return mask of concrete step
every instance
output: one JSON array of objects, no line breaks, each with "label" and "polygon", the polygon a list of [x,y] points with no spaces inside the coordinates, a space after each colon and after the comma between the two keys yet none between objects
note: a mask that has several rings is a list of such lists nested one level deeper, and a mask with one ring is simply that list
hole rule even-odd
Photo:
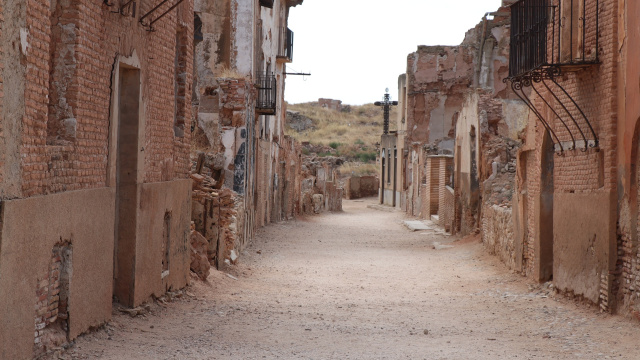
[{"label": "concrete step", "polygon": [[406,225],[408,229],[412,231],[417,231],[432,230],[432,228],[428,226],[421,221],[411,221],[407,220],[409,221],[404,221],[405,227]]},{"label": "concrete step", "polygon": [[431,215],[431,221],[436,222],[434,223],[439,223],[439,216],[437,215]]}]

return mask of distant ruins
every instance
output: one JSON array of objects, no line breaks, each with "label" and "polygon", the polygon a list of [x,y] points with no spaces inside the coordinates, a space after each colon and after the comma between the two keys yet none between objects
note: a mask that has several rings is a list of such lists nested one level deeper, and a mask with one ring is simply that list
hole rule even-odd
[{"label": "distant ruins", "polygon": [[321,98],[318,101],[319,105],[324,108],[331,110],[338,111],[342,111],[342,102],[341,100],[337,100]]},{"label": "distant ruins", "polygon": [[[640,73],[633,61],[640,37],[637,33],[624,30],[636,28],[638,5],[614,0],[588,1],[567,1],[505,0],[496,12],[486,14],[478,25],[467,32],[465,39],[459,46],[421,46],[408,57],[406,72],[399,77],[400,110],[397,133],[382,137],[380,160],[387,167],[381,178],[380,203],[400,208],[413,215],[434,220],[453,233],[468,234],[480,231],[487,251],[495,254],[511,268],[537,281],[552,281],[557,291],[590,302],[607,312],[640,313],[638,300],[638,182],[640,171],[637,166],[640,110],[637,105],[640,89],[628,85],[640,78]],[[539,31],[531,31],[530,24],[537,24]]]}]

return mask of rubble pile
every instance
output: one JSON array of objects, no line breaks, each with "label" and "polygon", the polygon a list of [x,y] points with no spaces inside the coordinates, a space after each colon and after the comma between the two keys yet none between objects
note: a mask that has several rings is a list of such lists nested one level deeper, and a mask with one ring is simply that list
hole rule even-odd
[{"label": "rubble pile", "polygon": [[303,214],[317,214],[326,210],[331,211],[342,211],[342,207],[343,187],[338,183],[339,175],[339,166],[346,162],[344,158],[331,156],[327,157],[305,156],[303,159],[301,193],[301,210]]},{"label": "rubble pile", "polygon": [[[237,235],[237,224],[236,195],[231,189],[218,189],[219,182],[210,176],[199,174],[192,174],[193,183],[192,198],[192,215],[193,229],[191,237],[192,241],[192,250],[204,255],[208,264],[220,269],[229,258],[234,246]],[[192,257],[191,270],[200,275],[200,259]]]}]

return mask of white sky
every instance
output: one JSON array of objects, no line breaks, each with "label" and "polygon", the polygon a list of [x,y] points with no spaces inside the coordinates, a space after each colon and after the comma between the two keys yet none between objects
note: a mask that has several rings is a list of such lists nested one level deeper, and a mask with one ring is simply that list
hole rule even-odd
[{"label": "white sky", "polygon": [[418,45],[457,45],[462,42],[465,32],[480,22],[485,13],[498,10],[502,0],[305,0],[303,4],[290,9],[289,26],[294,33],[293,63],[287,64],[287,72],[297,72],[312,73],[311,77],[287,76],[285,98],[290,104],[315,101],[319,98],[330,98],[340,100],[345,104],[359,105],[380,100],[388,86],[393,100],[397,99],[397,80],[399,75],[405,72],[407,55],[416,51]]}]

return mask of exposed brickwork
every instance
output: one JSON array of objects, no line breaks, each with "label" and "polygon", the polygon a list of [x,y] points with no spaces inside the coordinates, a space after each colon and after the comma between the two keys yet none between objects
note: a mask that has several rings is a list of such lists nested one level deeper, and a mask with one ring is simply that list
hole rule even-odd
[{"label": "exposed brickwork", "polygon": [[[446,228],[446,221],[452,221],[454,214],[454,210],[452,204],[446,204],[446,198],[450,197],[452,200],[453,194],[447,187],[452,185],[451,181],[451,177],[453,170],[453,157],[440,157],[438,163],[438,173],[439,181],[438,188],[438,203],[439,205],[437,211],[441,225]],[[448,223],[449,226],[452,223]],[[451,229],[447,230],[451,232]]]},{"label": "exposed brickwork", "polygon": [[454,228],[455,214],[455,201],[454,190],[449,186],[445,186],[443,190],[444,190],[441,209],[439,212],[439,216],[440,224],[447,232],[452,232]]},{"label": "exposed brickwork", "polygon": [[36,356],[44,353],[63,344],[68,341],[69,321],[68,301],[72,271],[71,266],[72,248],[70,243],[66,242],[56,245],[53,249],[48,271],[38,279],[38,287],[36,292],[34,353]]},{"label": "exposed brickwork", "polygon": [[438,158],[427,158],[427,162],[426,169],[427,177],[428,199],[429,209],[430,213],[426,216],[434,215],[438,213],[439,201],[440,175],[439,171],[440,167],[439,164],[440,162]]},{"label": "exposed brickwork", "polygon": [[[29,0],[27,4],[27,21],[29,33],[25,97],[26,105],[22,150],[23,192],[25,197],[55,192],[101,187],[106,185],[111,96],[112,92],[112,72],[117,55],[130,56],[134,50],[141,56],[142,83],[145,89],[145,182],[153,182],[187,177],[188,167],[189,133],[190,123],[185,121],[186,135],[181,138],[174,138],[173,127],[176,101],[182,118],[191,119],[191,88],[184,89],[182,96],[176,96],[174,86],[165,86],[175,82],[176,49],[182,51],[179,71],[185,84],[191,84],[192,61],[183,61],[192,57],[191,36],[184,36],[185,42],[181,48],[176,48],[177,33],[190,34],[192,30],[191,2],[186,2],[154,25],[155,32],[148,32],[132,18],[115,14],[101,2],[74,2],[67,5],[57,4],[52,15],[49,1]],[[151,4],[140,4],[142,10]],[[50,48],[51,41],[57,41]],[[65,131],[74,127],[74,131]]]}]

